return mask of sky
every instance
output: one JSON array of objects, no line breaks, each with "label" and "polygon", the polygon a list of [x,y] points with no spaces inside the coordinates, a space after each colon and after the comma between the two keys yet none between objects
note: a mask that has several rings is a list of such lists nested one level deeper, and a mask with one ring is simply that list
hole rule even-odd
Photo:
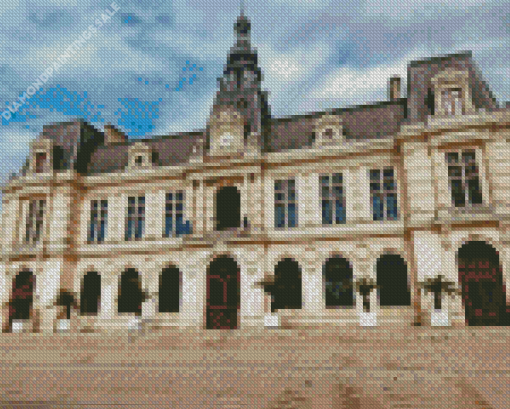
[{"label": "sky", "polygon": [[[11,173],[18,172],[29,152],[29,143],[42,131],[43,125],[82,118],[100,130],[109,122],[133,138],[149,138],[153,136],[204,129],[230,47],[234,44],[233,26],[240,10],[240,0],[116,0],[113,8],[111,0],[2,0],[0,4],[0,86],[1,112],[19,102],[19,98],[48,68],[52,67],[89,26],[95,26],[95,32],[88,31],[89,37],[8,120],[2,116],[0,130],[0,183],[5,183]],[[500,105],[510,100],[510,8],[507,1],[449,1],[343,0],[245,0],[245,12],[252,24],[252,46],[257,49],[263,76],[262,88],[268,91],[272,115],[278,117],[386,100],[388,81],[391,75],[401,75],[405,97],[407,63],[427,57],[471,50],[475,62]]]}]

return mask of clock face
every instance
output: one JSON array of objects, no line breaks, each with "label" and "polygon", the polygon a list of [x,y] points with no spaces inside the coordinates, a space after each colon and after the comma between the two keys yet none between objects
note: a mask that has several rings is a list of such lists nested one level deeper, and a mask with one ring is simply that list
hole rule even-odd
[{"label": "clock face", "polygon": [[226,147],[230,146],[233,140],[233,136],[230,134],[222,134],[220,138],[220,146],[225,147]]}]

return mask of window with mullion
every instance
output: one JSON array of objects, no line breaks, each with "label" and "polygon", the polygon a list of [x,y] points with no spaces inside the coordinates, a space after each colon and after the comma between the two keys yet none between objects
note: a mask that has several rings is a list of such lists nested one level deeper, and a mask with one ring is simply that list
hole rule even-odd
[{"label": "window with mullion", "polygon": [[275,180],[275,228],[294,227],[298,226],[298,218],[297,197],[296,193],[295,180],[292,179],[288,180]]},{"label": "window with mullion", "polygon": [[322,219],[322,224],[342,224],[346,222],[346,218],[345,201],[343,191],[343,176],[339,172],[338,174],[326,175],[321,175],[319,178],[321,189]]},{"label": "window with mullion", "polygon": [[166,193],[165,216],[165,228],[164,237],[168,237],[180,235],[179,227],[183,226],[184,200],[184,191],[176,191],[178,192]]},{"label": "window with mullion", "polygon": [[461,207],[482,204],[482,195],[479,180],[479,175],[478,168],[476,164],[475,151],[470,150],[461,152],[446,152],[446,159],[448,166],[448,171],[449,185],[452,197],[452,204],[456,207]]},{"label": "window with mullion", "polygon": [[384,220],[398,220],[397,193],[397,188],[394,176],[394,172],[393,168],[389,167],[382,170],[382,171],[378,169],[370,170],[370,188],[372,205],[373,221]]},{"label": "window with mullion", "polygon": [[89,242],[95,242],[99,243],[103,242],[106,234],[107,222],[107,200],[91,200],[90,221],[88,239]]},{"label": "window with mullion", "polygon": [[45,200],[32,200],[29,204],[29,211],[27,215],[26,228],[25,243],[35,243],[39,241],[42,230],[44,213],[45,204]]},{"label": "window with mullion", "polygon": [[128,197],[128,209],[126,229],[126,240],[140,240],[143,236],[144,232],[145,218],[145,196],[141,196],[137,197]]}]

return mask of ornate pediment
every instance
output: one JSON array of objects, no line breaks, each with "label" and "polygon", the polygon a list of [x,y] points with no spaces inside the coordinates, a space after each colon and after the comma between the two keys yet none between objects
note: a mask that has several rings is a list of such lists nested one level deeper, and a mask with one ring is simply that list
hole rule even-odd
[{"label": "ornate pediment", "polygon": [[448,68],[438,73],[432,80],[434,87],[434,106],[436,115],[445,116],[472,114],[474,113],[474,107],[472,101],[471,90],[469,84],[469,73],[465,70],[461,71]]}]

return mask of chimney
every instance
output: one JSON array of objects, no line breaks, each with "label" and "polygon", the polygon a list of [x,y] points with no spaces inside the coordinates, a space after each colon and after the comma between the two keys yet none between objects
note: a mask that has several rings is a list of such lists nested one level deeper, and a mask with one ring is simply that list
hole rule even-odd
[{"label": "chimney", "polygon": [[109,145],[115,143],[125,142],[127,139],[126,135],[109,123],[107,123],[104,127],[105,141],[105,145]]},{"label": "chimney", "polygon": [[390,78],[389,87],[389,97],[390,101],[394,101],[400,98],[401,84],[401,79],[399,76],[395,76]]}]

